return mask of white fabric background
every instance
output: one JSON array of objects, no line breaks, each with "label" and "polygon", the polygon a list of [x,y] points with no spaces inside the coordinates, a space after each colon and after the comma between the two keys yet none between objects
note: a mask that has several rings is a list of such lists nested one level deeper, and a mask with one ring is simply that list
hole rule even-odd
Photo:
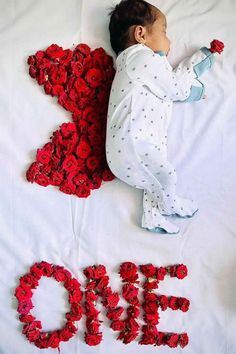
[{"label": "white fabric background", "polygon": [[[41,351],[29,343],[21,333],[22,326],[18,320],[14,290],[21,275],[25,274],[34,262],[43,260],[65,266],[85,286],[85,278],[81,272],[85,266],[100,263],[106,265],[113,289],[119,291],[121,286],[117,270],[122,261],[132,261],[139,264],[152,262],[156,265],[183,263],[189,267],[189,277],[182,281],[170,279],[160,286],[160,292],[170,295],[185,296],[191,300],[189,313],[167,311],[161,314],[160,330],[181,332],[188,331],[191,343],[184,349],[170,349],[166,347],[141,346],[134,342],[126,346],[116,339],[117,333],[109,329],[105,316],[101,315],[104,339],[98,347],[89,347],[83,342],[84,318],[78,323],[79,331],[70,341],[61,345],[61,354],[139,353],[236,354],[236,276],[235,272],[236,230],[235,212],[236,204],[236,107],[236,48],[235,44],[236,18],[236,4],[234,0],[153,0],[152,4],[156,5],[167,15],[169,36],[173,42],[169,58],[172,65],[201,46],[207,45],[215,38],[225,42],[225,53],[217,57],[214,68],[202,78],[206,86],[208,99],[193,103],[176,103],[169,131],[169,158],[177,170],[178,178],[177,190],[179,195],[193,198],[198,202],[200,210],[193,218],[172,220],[182,228],[178,236],[153,234],[140,228],[142,209],[142,191],[131,187],[116,179],[105,184],[87,199],[81,199],[61,193],[54,187],[44,188],[26,181],[24,173],[35,157],[36,150],[48,141],[52,133],[63,122],[70,121],[70,114],[60,107],[52,97],[45,95],[43,89],[28,75],[27,56],[54,43],[70,49],[77,43],[87,43],[93,49],[101,46],[116,58],[110,47],[108,29],[108,8],[119,1],[105,0],[70,0],[64,1],[0,0],[0,117],[1,121],[0,140],[0,169],[1,173],[0,226],[1,243],[0,248],[0,354],[35,354]],[[64,290],[51,280],[43,279],[34,296],[35,314],[42,322],[45,331],[61,327],[67,306]],[[57,353],[49,348],[46,353]]]}]

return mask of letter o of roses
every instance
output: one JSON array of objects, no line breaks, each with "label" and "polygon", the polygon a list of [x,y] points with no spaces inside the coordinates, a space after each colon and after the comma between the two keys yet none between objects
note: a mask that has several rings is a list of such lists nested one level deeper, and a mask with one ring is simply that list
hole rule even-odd
[{"label": "letter o of roses", "polygon": [[[60,351],[59,345],[61,341],[67,341],[77,332],[77,328],[75,327],[74,322],[80,320],[82,316],[82,308],[80,304],[82,297],[82,292],[80,289],[80,284],[77,279],[71,277],[71,273],[66,269],[61,266],[55,265],[42,261],[31,266],[30,271],[20,278],[20,285],[15,290],[15,295],[18,301],[18,308],[17,310],[20,315],[19,317],[20,321],[24,324],[22,332],[30,342],[35,344],[39,348],[56,348]],[[39,281],[43,276],[52,277],[57,281],[63,283],[63,285],[68,292],[68,301],[70,305],[70,311],[65,314],[67,321],[64,327],[61,329],[48,332],[43,332],[41,322],[36,319],[30,312],[33,307],[32,298],[33,294],[32,290],[37,288],[39,284]]]}]

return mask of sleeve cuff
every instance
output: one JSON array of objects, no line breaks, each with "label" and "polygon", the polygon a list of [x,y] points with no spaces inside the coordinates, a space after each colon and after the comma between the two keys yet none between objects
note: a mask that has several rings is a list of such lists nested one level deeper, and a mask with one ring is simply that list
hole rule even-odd
[{"label": "sleeve cuff", "polygon": [[213,54],[208,48],[204,47],[203,46],[200,50],[207,56],[199,63],[197,64],[193,67],[195,73],[197,77],[197,78],[201,76],[204,72],[208,71],[212,66],[214,62],[214,58],[215,59]]},{"label": "sleeve cuff", "polygon": [[206,47],[203,47],[199,49],[207,56],[213,55],[214,54],[210,51],[211,50]]},{"label": "sleeve cuff", "polygon": [[197,86],[191,86],[190,93],[189,97],[183,102],[191,102],[201,100],[205,93],[205,86],[201,83],[202,84],[201,87]]}]

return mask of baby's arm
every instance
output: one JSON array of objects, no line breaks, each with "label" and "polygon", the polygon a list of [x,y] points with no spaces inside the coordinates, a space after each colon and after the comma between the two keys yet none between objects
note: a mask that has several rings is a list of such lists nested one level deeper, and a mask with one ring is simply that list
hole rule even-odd
[{"label": "baby's arm", "polygon": [[211,48],[204,47],[197,51],[190,57],[185,59],[181,62],[179,64],[173,71],[178,75],[182,75],[187,69],[188,73],[191,69],[196,75],[196,77],[193,81],[190,90],[190,94],[187,99],[182,102],[187,102],[196,101],[206,97],[205,94],[205,88],[203,84],[199,79],[202,74],[207,71],[213,66],[215,59],[213,53],[217,52],[220,54],[223,50],[224,46],[222,42],[215,40],[211,42]]},{"label": "baby's arm", "polygon": [[130,78],[139,82],[145,86],[158,97],[166,101],[188,101],[200,99],[204,96],[204,90],[203,86],[198,79],[201,75],[211,67],[213,63],[213,55],[211,50],[204,47],[196,52],[190,57],[185,59],[173,70],[165,56],[155,54],[148,48],[135,53],[129,60],[127,64],[127,72]]}]

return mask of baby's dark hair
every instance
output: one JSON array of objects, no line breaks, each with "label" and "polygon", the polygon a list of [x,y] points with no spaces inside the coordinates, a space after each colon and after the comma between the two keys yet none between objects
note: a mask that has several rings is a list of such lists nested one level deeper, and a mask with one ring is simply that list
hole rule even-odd
[{"label": "baby's dark hair", "polygon": [[114,7],[109,13],[110,19],[109,27],[111,47],[117,55],[126,48],[129,41],[129,30],[130,26],[135,25],[140,25],[149,27],[153,24],[156,19],[156,15],[154,13],[152,5],[143,0],[122,0],[119,4]]}]

